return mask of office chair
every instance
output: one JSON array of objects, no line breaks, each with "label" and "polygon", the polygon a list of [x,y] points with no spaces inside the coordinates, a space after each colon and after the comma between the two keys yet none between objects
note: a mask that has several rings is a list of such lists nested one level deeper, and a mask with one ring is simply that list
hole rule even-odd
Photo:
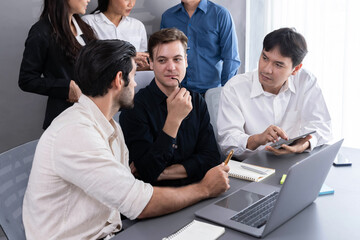
[{"label": "office chair", "polygon": [[[205,100],[207,104],[208,111],[210,116],[210,121],[211,125],[212,125],[216,140],[217,140],[218,135],[216,121],[217,123],[218,110],[222,87],[215,87],[217,88],[213,88],[206,91],[205,96]],[[221,159],[224,159],[225,157],[222,153],[218,144],[217,144],[221,157]]]},{"label": "office chair", "polygon": [[154,72],[152,71],[138,71],[140,72],[136,72],[135,79],[136,84],[137,82],[137,86],[135,88],[135,93],[137,93],[140,89],[144,88],[148,85],[149,85],[152,80],[153,80],[154,76]]},{"label": "office chair", "polygon": [[218,111],[219,103],[222,87],[216,87],[218,88],[213,88],[206,91],[205,98],[205,100],[207,104],[208,111],[210,116],[210,122],[213,127],[215,137],[217,137],[217,126],[216,126]]},{"label": "office chair", "polygon": [[0,154],[0,225],[6,236],[10,240],[19,240],[26,239],[22,219],[22,207],[24,194],[26,189],[36,147],[38,140],[35,140],[19,146]]},{"label": "office chair", "polygon": [[[135,93],[137,93],[140,89],[144,88],[148,85],[150,84],[154,77],[154,72],[152,71],[138,71],[140,72],[136,72],[135,79],[135,83],[136,81],[137,85],[135,88]],[[119,117],[121,113],[121,111],[118,111],[113,117],[113,119],[117,122],[119,122]]]}]

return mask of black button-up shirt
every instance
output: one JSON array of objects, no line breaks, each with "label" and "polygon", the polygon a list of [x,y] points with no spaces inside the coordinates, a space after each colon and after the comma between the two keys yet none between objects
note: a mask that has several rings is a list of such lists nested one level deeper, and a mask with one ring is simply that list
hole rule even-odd
[{"label": "black button-up shirt", "polygon": [[[162,130],[167,116],[167,96],[161,91],[153,80],[146,88],[140,90],[135,96],[135,105],[133,109],[121,111],[120,122],[130,154],[129,159],[134,162],[136,168],[142,180],[157,185],[184,185],[201,180],[208,170],[216,165],[220,164],[220,155],[218,151],[213,129],[210,123],[210,119],[205,100],[200,94],[191,92],[193,109],[189,114],[182,122],[176,138],[172,138]],[[164,169],[172,164],[182,164],[186,170],[188,176],[186,179],[157,181],[157,179]]]}]

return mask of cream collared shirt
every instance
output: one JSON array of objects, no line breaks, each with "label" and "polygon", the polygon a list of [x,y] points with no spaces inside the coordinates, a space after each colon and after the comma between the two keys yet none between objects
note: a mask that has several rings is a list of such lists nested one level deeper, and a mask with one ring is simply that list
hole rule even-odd
[{"label": "cream collared shirt", "polygon": [[130,171],[128,163],[128,152],[120,126],[113,119],[109,122],[90,98],[82,95],[79,101],[59,115],[41,137],[37,147],[27,189],[25,194],[23,206],[23,220],[27,239],[95,239],[102,238],[121,229],[122,225],[120,217],[120,213],[134,220],[143,210],[149,201],[153,192],[152,186],[134,178]]},{"label": "cream collared shirt", "polygon": [[99,12],[98,13],[86,15],[81,18],[92,27],[96,33],[99,39],[103,40],[110,39],[115,39],[124,40],[130,42],[135,47],[137,52],[143,52],[147,51],[147,39],[146,30],[144,24],[140,21],[134,18],[130,17],[123,17],[120,22],[118,26],[115,26],[103,13]]},{"label": "cream collared shirt", "polygon": [[[226,154],[232,149],[234,149],[234,155],[240,158],[244,159],[254,152],[246,148],[248,138],[252,135],[264,132],[267,127],[274,125],[281,127],[287,134],[291,138],[314,130],[318,131],[312,137],[310,141],[311,149],[327,142],[331,139],[331,119],[324,99],[321,90],[317,84],[315,76],[310,73],[305,69],[301,69],[295,76],[290,76],[288,80],[277,95],[265,92],[260,84],[257,71],[237,75],[228,81],[222,90],[219,105],[217,124],[218,133],[217,138],[219,144],[222,151]],[[265,146],[260,146],[257,150],[262,150]]]}]

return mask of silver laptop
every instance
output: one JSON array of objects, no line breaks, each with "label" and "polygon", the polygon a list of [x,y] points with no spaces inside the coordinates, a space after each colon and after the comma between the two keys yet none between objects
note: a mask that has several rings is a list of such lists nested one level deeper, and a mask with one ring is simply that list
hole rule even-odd
[{"label": "silver laptop", "polygon": [[288,169],[287,177],[281,189],[267,184],[254,182],[247,185],[222,199],[211,204],[195,212],[196,216],[215,222],[219,224],[248,234],[257,237],[263,237],[294,216],[313,202],[317,197],[322,185],[339,150],[343,141],[343,139],[331,145],[324,146]]}]

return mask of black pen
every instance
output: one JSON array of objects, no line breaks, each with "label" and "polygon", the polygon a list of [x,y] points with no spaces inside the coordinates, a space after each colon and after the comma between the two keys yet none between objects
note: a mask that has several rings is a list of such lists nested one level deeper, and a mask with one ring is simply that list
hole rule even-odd
[{"label": "black pen", "polygon": [[171,77],[171,79],[173,79],[177,81],[178,83],[178,87],[181,88],[181,84],[179,80],[177,78]]}]

